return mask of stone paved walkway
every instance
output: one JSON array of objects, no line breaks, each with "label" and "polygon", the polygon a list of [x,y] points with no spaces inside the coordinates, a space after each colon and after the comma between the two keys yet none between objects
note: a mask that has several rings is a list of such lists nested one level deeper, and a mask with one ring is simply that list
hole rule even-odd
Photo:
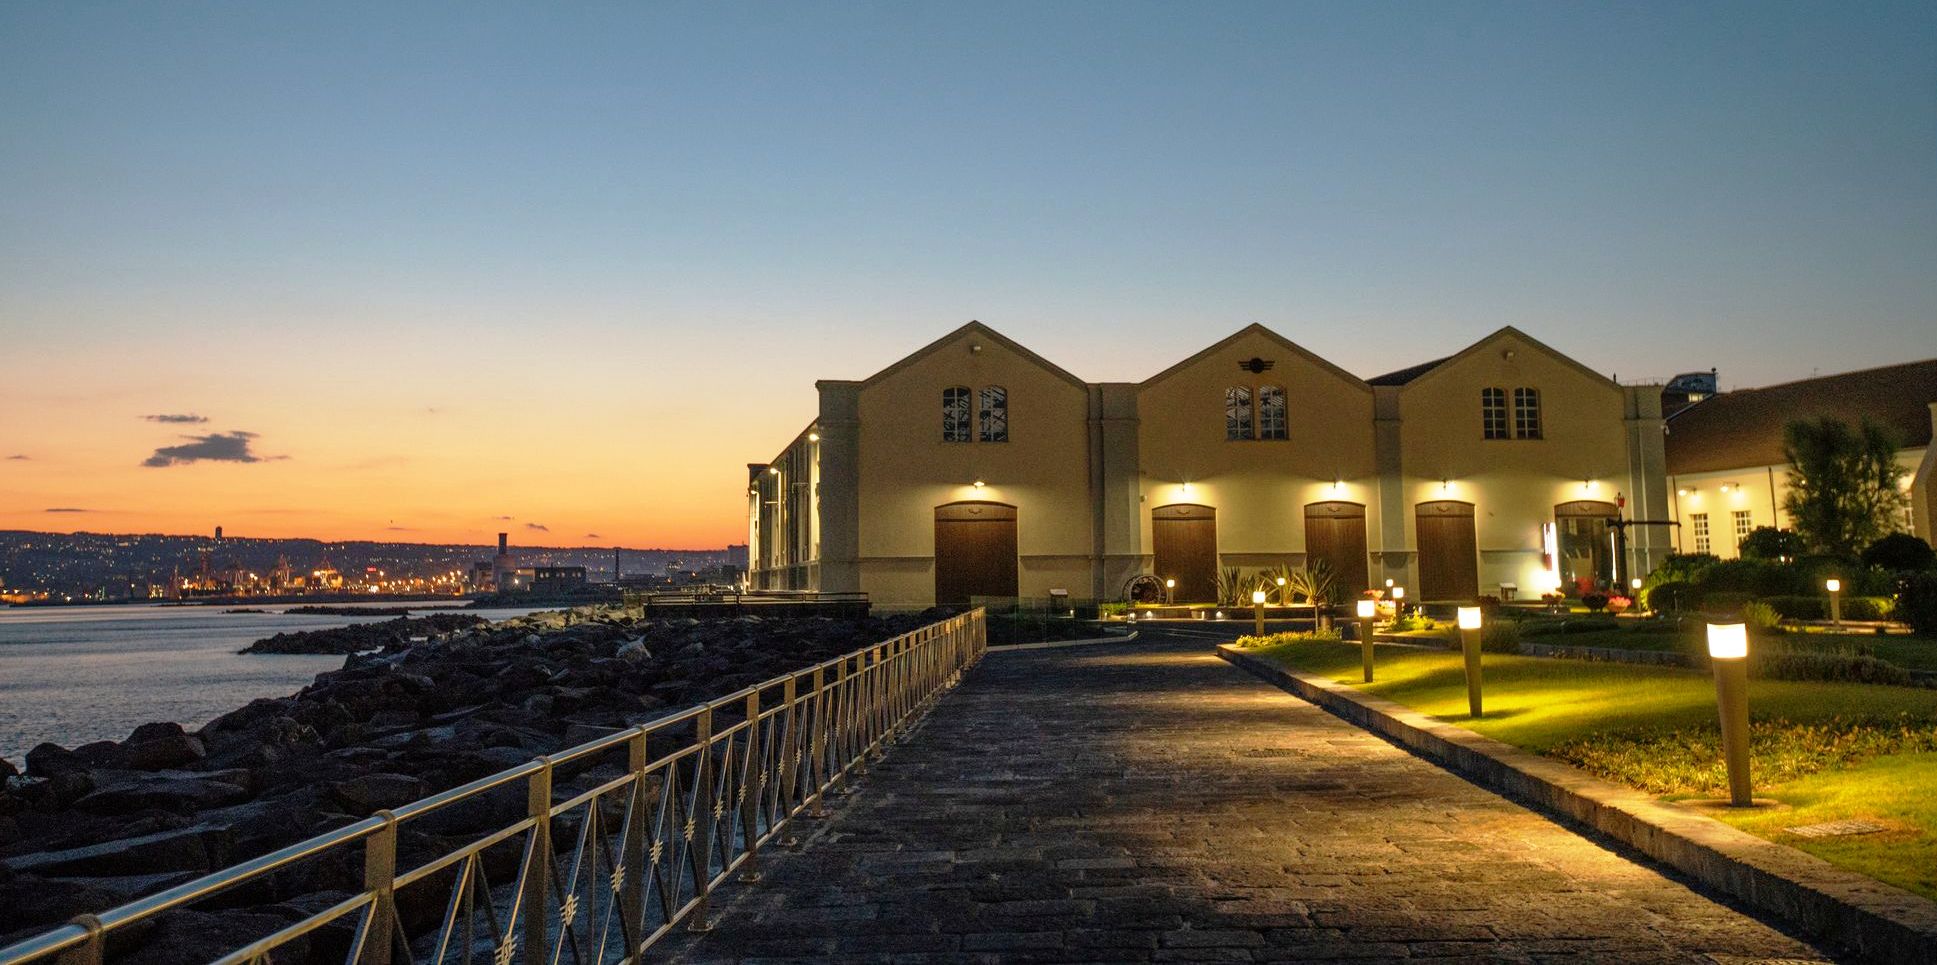
[{"label": "stone paved walkway", "polygon": [[1288,961],[1331,959],[1430,961],[1725,962],[1774,958],[1822,960],[1824,953],[1673,881],[1657,871],[1443,771],[1221,662],[1200,630],[1149,631],[1135,644],[991,655],[822,822],[810,822],[802,849],[772,854],[764,882],[723,892],[715,904],[715,930],[667,949],[677,961]]}]

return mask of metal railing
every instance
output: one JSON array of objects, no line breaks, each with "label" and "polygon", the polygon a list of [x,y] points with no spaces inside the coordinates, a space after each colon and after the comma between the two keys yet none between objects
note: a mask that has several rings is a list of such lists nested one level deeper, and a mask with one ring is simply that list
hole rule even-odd
[{"label": "metal railing", "polygon": [[[489,961],[495,965],[633,961],[682,922],[704,929],[709,896],[730,875],[757,880],[761,850],[781,837],[798,814],[825,814],[824,796],[845,791],[847,779],[959,680],[987,649],[984,613],[976,610],[411,803],[59,928],[0,950],[0,965],[58,960],[63,965],[102,962],[128,929],[165,913],[242,889],[284,900],[326,892],[312,884],[300,895],[285,895],[291,870],[312,863],[353,881],[333,904],[215,959],[223,964],[328,959],[355,963]],[[522,784],[524,815],[444,851],[436,833],[412,834],[419,821]],[[565,800],[555,800],[554,778],[578,779],[585,787]],[[400,868],[400,839],[425,855]]]}]

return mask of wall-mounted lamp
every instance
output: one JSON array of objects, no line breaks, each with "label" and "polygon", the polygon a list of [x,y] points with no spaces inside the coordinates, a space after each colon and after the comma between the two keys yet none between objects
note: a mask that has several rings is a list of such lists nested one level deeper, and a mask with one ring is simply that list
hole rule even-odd
[{"label": "wall-mounted lamp", "polygon": [[780,475],[781,470],[777,467],[769,467],[769,473],[776,476]]},{"label": "wall-mounted lamp", "polygon": [[1679,496],[1686,496],[1693,492],[1692,488],[1683,487],[1677,488],[1676,493]]},{"label": "wall-mounted lamp", "polygon": [[808,441],[816,443],[821,440],[818,433],[812,433],[810,432],[807,437]]},{"label": "wall-mounted lamp", "polygon": [[972,484],[973,488],[980,490],[986,487],[985,480],[977,479]]},{"label": "wall-mounted lamp", "polygon": [[1596,481],[1592,479],[1585,479],[1583,482],[1583,491],[1591,493],[1598,487]]},{"label": "wall-mounted lamp", "polygon": [[1189,481],[1185,481],[1180,484],[1180,490],[1182,494],[1187,496],[1192,493],[1192,486]]}]

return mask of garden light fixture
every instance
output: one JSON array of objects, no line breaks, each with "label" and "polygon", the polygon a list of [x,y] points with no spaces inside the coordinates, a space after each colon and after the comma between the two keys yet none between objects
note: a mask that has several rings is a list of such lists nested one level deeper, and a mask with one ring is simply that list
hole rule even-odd
[{"label": "garden light fixture", "polygon": [[1483,628],[1483,620],[1481,608],[1477,606],[1461,606],[1458,611],[1457,624],[1460,632],[1461,644],[1469,701],[1469,712],[1471,717],[1478,718],[1482,713],[1481,676],[1481,643]]},{"label": "garden light fixture", "polygon": [[1264,606],[1266,598],[1266,591],[1262,589],[1252,591],[1251,598],[1253,605],[1256,635],[1260,637],[1264,636]]},{"label": "garden light fixture", "polygon": [[1750,771],[1747,696],[1747,665],[1748,640],[1745,624],[1707,624],[1707,645],[1716,684],[1723,753],[1728,775],[1731,807],[1747,807],[1753,804]]},{"label": "garden light fixture", "polygon": [[1374,669],[1374,626],[1377,609],[1376,600],[1362,598],[1357,602],[1356,609],[1359,636],[1361,643],[1364,682],[1369,683],[1373,681]]},{"label": "garden light fixture", "polygon": [[1833,627],[1840,628],[1841,624],[1840,594],[1842,587],[1840,579],[1830,578],[1825,581],[1825,586],[1830,598],[1831,621]]}]

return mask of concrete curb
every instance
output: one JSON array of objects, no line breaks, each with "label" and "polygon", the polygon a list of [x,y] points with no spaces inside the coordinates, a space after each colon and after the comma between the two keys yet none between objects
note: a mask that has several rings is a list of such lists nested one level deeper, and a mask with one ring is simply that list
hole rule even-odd
[{"label": "concrete curb", "polygon": [[1539,756],[1332,681],[1292,671],[1227,646],[1218,647],[1221,658],[1344,719],[1506,795],[1602,833],[1812,937],[1878,962],[1937,962],[1937,903],[1833,865],[1800,851],[1750,835],[1710,818],[1657,801],[1647,794],[1598,779],[1574,767]]},{"label": "concrete curb", "polygon": [[986,647],[986,652],[991,653],[1054,649],[1134,641],[1138,635],[1138,631],[1133,631],[1126,635],[1114,635],[1102,637],[1063,641],[1050,641],[1034,643],[992,646]]}]

